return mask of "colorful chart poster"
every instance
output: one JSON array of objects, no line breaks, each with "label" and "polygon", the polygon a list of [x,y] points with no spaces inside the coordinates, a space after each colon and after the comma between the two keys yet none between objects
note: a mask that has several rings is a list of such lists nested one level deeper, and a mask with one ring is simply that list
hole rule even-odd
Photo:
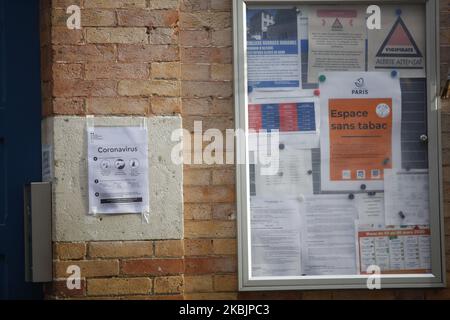
[{"label": "colorful chart poster", "polygon": [[394,78],[388,73],[372,72],[374,73],[334,72],[325,74],[326,80],[320,84],[321,96],[321,189],[328,191],[374,190],[383,190],[383,170],[392,168],[400,164],[401,156],[400,148],[401,122],[401,98],[400,83],[398,78]]},{"label": "colorful chart poster", "polygon": [[425,52],[425,12],[422,5],[403,5],[399,6],[383,6],[382,13],[382,29],[368,30],[368,66],[369,70],[398,70],[401,76],[405,78],[411,78],[426,77],[426,72],[425,67],[426,63]]},{"label": "colorful chart poster", "polygon": [[256,89],[268,90],[293,89],[297,89],[301,88],[301,62],[298,37],[297,24],[297,13],[295,8],[291,9],[251,9],[247,10],[247,64],[249,93]]},{"label": "colorful chart poster", "polygon": [[278,134],[280,144],[287,149],[310,149],[319,147],[319,129],[320,125],[319,110],[319,100],[316,96],[306,98],[264,99],[259,99],[259,103],[255,104],[249,104],[248,109],[248,123],[250,135],[259,134],[265,134],[274,131]]},{"label": "colorful chart poster", "polygon": [[333,71],[365,71],[366,29],[364,8],[360,6],[353,6],[349,8],[318,6],[313,6],[310,10],[308,31],[309,29],[309,45],[308,82],[317,84],[319,75],[324,72]]},{"label": "colorful chart poster", "polygon": [[360,274],[367,274],[367,270],[369,266],[378,266],[383,274],[408,274],[431,273],[431,255],[430,228],[425,226],[418,226],[403,228],[396,226],[397,227],[373,229],[365,228],[358,228],[357,233],[357,241],[358,253],[357,258],[358,270]]},{"label": "colorful chart poster", "polygon": [[249,129],[257,131],[266,130],[264,131],[278,130],[281,132],[292,132],[296,131],[303,132],[316,132],[316,121],[315,104],[312,100],[308,102],[288,103],[258,104],[249,105]]}]

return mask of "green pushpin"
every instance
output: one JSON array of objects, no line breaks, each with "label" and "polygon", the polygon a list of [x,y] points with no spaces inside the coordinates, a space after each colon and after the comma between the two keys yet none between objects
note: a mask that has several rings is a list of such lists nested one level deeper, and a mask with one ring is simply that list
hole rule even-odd
[{"label": "green pushpin", "polygon": [[319,78],[319,82],[325,82],[326,80],[326,76],[324,75],[320,75]]}]

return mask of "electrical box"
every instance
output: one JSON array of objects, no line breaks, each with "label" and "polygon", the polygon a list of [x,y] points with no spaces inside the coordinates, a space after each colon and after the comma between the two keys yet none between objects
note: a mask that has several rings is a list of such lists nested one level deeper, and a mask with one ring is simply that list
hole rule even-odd
[{"label": "electrical box", "polygon": [[39,283],[52,281],[52,237],[51,216],[52,212],[51,189],[51,184],[38,182],[24,185],[24,219],[25,251],[25,281]]}]

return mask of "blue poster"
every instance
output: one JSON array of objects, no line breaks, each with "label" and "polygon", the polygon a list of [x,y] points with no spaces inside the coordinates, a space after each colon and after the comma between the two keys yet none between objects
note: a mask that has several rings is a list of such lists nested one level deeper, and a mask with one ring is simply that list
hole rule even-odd
[{"label": "blue poster", "polygon": [[274,10],[262,9],[247,9],[247,46],[248,80],[249,92],[257,88],[269,89],[290,88],[295,89],[300,88],[301,70],[301,59],[299,53],[299,48],[297,24],[297,13],[295,8],[293,9],[278,9]]}]

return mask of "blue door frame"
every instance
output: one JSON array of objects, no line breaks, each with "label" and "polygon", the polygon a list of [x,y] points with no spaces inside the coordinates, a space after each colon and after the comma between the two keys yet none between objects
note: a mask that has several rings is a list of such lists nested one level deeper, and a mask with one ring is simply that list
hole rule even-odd
[{"label": "blue door frame", "polygon": [[32,181],[41,181],[41,148],[40,135],[41,105],[40,80],[39,0],[0,0],[0,299],[42,299],[42,286],[24,282],[24,245],[23,222],[23,185]]}]

